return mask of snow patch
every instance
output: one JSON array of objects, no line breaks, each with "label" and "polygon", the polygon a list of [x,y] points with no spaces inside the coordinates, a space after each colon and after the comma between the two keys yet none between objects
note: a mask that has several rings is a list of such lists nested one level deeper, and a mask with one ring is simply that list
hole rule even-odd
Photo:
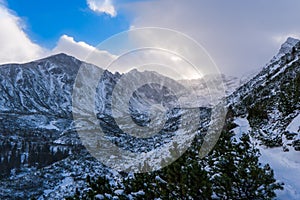
[{"label": "snow patch", "polygon": [[[264,146],[257,145],[257,147],[260,151],[261,155],[259,159],[262,164],[269,164],[274,171],[274,175],[276,180],[284,183],[284,190],[281,191],[279,190],[276,191],[277,199],[281,199],[283,200],[287,199],[292,200],[300,200],[300,186],[299,182],[300,172],[300,153],[291,148],[289,152],[284,152],[281,147],[272,148],[268,148]],[[251,128],[247,119],[238,117],[234,121],[238,126],[232,130],[235,134],[235,138],[239,140],[243,133],[250,133]],[[288,131],[293,132],[298,132],[299,127],[300,123],[300,114],[294,118],[287,128]],[[256,140],[252,138],[251,141],[256,144]]]},{"label": "snow patch", "polygon": [[267,148],[260,146],[262,147],[258,147],[261,153],[260,162],[263,164],[269,164],[274,171],[275,178],[279,181],[284,182],[284,190],[280,191],[276,191],[278,200],[279,199],[300,200],[300,186],[299,182],[300,172],[300,153],[292,149],[288,152],[283,152],[281,147],[275,148]]},{"label": "snow patch", "polygon": [[55,122],[51,121],[50,124],[44,125],[39,127],[42,128],[49,130],[58,130],[59,132],[59,128],[53,124],[55,124]]},{"label": "snow patch", "polygon": [[239,117],[235,119],[234,122],[237,126],[237,127],[231,130],[234,132],[235,136],[235,137],[239,142],[239,138],[241,138],[243,134],[248,134],[250,132],[251,128],[248,120],[246,119],[248,118],[243,118]]},{"label": "snow patch", "polygon": [[296,117],[295,117],[287,127],[286,130],[287,131],[291,133],[297,133],[299,131],[300,123],[300,114]]}]

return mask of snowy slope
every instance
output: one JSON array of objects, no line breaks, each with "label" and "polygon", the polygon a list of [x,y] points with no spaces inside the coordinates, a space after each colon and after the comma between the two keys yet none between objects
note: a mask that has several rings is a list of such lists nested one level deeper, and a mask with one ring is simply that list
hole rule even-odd
[{"label": "snowy slope", "polygon": [[[277,191],[277,198],[282,200],[289,199],[296,200],[300,199],[300,186],[299,182],[300,172],[299,132],[300,122],[300,116],[299,97],[293,94],[292,89],[296,87],[297,79],[300,73],[300,63],[299,59],[300,53],[300,40],[289,38],[281,47],[277,55],[273,57],[271,61],[258,74],[228,97],[228,103],[235,112],[235,118],[234,123],[238,125],[233,131],[238,139],[244,133],[251,134],[253,142],[257,145],[261,153],[260,162],[264,164],[269,163],[274,172],[276,179],[285,183],[283,191]],[[282,108],[289,107],[289,105],[292,109],[288,110]],[[256,117],[260,120],[255,120]]]},{"label": "snowy slope", "polygon": [[[269,164],[274,171],[275,177],[278,181],[285,183],[283,191],[277,191],[277,199],[287,200],[286,199],[292,200],[296,200],[300,199],[300,186],[299,182],[300,172],[300,153],[292,149],[288,152],[284,152],[280,147],[273,148],[269,148],[262,145],[258,145],[259,142],[256,139],[252,138],[253,143],[256,143],[259,150],[261,154],[260,161],[263,164]],[[251,132],[251,128],[247,119],[245,118],[235,118],[234,123],[238,126],[232,130],[235,134],[235,137],[238,138],[242,136],[242,134],[248,134]],[[293,120],[293,122],[289,125],[290,129],[294,127],[294,125],[298,126],[300,125],[299,121]],[[299,117],[296,118],[299,120]]]},{"label": "snowy slope", "polygon": [[[260,114],[260,120],[256,121],[252,115],[248,116],[249,123],[256,128],[254,135],[258,136],[263,141],[274,141],[274,146],[286,146],[285,135],[290,135],[289,131],[286,131],[288,125],[299,113],[299,109],[300,109],[298,96],[292,90],[297,87],[298,82],[297,82],[300,72],[300,63],[299,59],[300,51],[300,44],[299,40],[289,38],[282,46],[278,54],[264,67],[262,71],[248,82],[236,90],[233,94],[228,97],[228,104],[234,107],[237,116],[246,116],[251,112]],[[297,150],[297,137],[293,137],[290,141]]]}]

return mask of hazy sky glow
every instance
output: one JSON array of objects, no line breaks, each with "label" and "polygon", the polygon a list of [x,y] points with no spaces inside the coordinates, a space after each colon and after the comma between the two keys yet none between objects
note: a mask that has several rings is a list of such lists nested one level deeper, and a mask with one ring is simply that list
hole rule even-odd
[{"label": "hazy sky glow", "polygon": [[[86,57],[88,52],[104,40],[117,33],[128,30],[134,27],[160,27],[173,29],[184,33],[192,37],[206,49],[223,73],[231,75],[240,76],[244,74],[263,67],[277,52],[281,44],[289,36],[300,37],[300,0],[271,0],[261,1],[257,0],[249,1],[231,0],[225,1],[191,0],[184,1],[178,0],[82,0],[66,1],[68,0],[38,1],[29,0],[27,1],[1,0],[0,13],[0,25],[1,29],[0,38],[1,43],[0,52],[0,63],[17,62],[23,62],[27,61],[62,51],[82,59]],[[112,52],[99,51],[99,55],[113,58]]]}]

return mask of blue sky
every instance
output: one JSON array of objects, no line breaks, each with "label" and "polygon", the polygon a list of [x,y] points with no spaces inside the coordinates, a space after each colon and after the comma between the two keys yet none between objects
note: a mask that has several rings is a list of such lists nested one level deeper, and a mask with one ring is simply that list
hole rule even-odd
[{"label": "blue sky", "polygon": [[41,45],[48,48],[53,48],[58,40],[63,34],[70,35],[78,40],[83,41],[94,46],[109,37],[122,31],[128,30],[130,25],[130,17],[120,10],[118,12],[117,16],[113,17],[105,13],[94,12],[89,8],[86,0],[53,0],[49,1],[27,0],[22,0],[18,1],[12,0],[7,0],[7,7],[12,10],[25,21],[27,27],[25,29],[30,38]]}]

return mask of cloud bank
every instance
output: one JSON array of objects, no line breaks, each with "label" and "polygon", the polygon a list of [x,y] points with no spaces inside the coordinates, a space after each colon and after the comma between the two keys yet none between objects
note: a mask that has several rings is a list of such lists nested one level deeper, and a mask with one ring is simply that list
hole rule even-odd
[{"label": "cloud bank", "polygon": [[249,71],[260,69],[276,54],[282,42],[286,40],[288,36],[300,37],[300,12],[299,14],[300,1],[291,0],[283,1],[279,0],[265,1],[256,0],[247,2],[238,0],[219,1],[197,0],[182,1],[180,0],[160,0],[156,1],[148,1],[132,3],[126,7],[128,13],[135,16],[131,26],[138,27],[163,27],[177,30],[189,35],[203,45],[217,64],[221,71],[226,74],[240,76]]},{"label": "cloud bank", "polygon": [[[132,18],[131,27],[162,27],[177,30],[190,36],[202,45],[209,53],[218,66],[222,73],[230,75],[241,76],[260,69],[275,55],[281,44],[290,36],[300,38],[300,15],[298,9],[300,6],[300,1],[290,0],[283,1],[279,0],[267,1],[261,1],[257,0],[246,2],[242,2],[239,0],[217,1],[195,0],[184,1],[178,0],[158,0],[154,1],[137,1],[118,4],[119,8],[128,13]],[[0,35],[0,63],[21,62],[25,62],[56,53],[63,52],[83,60],[89,57],[88,61],[98,65],[103,66],[100,59],[104,60],[104,65],[116,56],[104,51],[97,51],[98,58],[88,56],[90,51],[95,51],[95,48],[83,42],[77,42],[71,37],[66,35],[62,35],[54,49],[46,49],[38,45],[27,36],[25,32],[25,23],[17,16],[3,5],[3,0],[0,0],[0,26],[1,30]],[[87,0],[87,4],[93,12],[105,13],[113,17],[117,15],[115,6],[112,0]],[[155,38],[148,37],[148,40],[155,41]],[[178,42],[178,48],[183,47]]]},{"label": "cloud bank", "polygon": [[25,25],[20,18],[16,16],[9,10],[5,6],[0,4],[0,45],[1,43],[0,50],[0,63],[21,62],[25,62],[30,60],[39,58],[46,55],[47,51],[38,45],[31,41],[24,31]]},{"label": "cloud bank", "polygon": [[116,58],[117,57],[113,55],[106,51],[100,50],[81,41],[77,42],[72,37],[65,35],[63,35],[59,40],[56,47],[52,50],[52,54],[63,53],[73,56],[79,59],[96,65],[100,67],[104,67],[106,66]]}]

